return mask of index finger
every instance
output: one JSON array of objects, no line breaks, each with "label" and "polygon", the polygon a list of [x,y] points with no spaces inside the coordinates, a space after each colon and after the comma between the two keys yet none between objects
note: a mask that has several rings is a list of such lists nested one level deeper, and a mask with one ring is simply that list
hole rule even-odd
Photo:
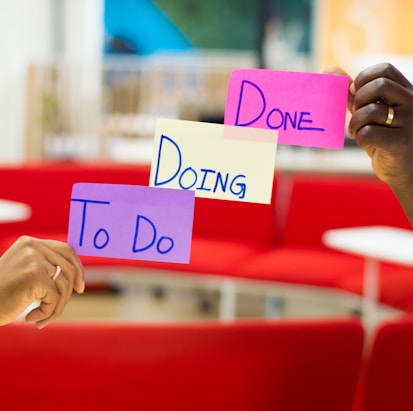
[{"label": "index finger", "polygon": [[378,78],[386,78],[395,82],[402,86],[407,87],[411,86],[411,84],[401,72],[390,63],[378,63],[380,64],[373,65],[367,68],[358,74],[354,81],[355,88],[357,90],[365,85],[370,82]]},{"label": "index finger", "polygon": [[[352,77],[344,70],[342,68],[335,66],[329,66],[324,69],[323,73],[327,74],[340,75],[348,77],[349,81],[349,84],[352,85],[353,81]],[[350,87],[349,89],[347,107],[350,112],[352,112],[354,96],[352,92],[351,94]]]}]

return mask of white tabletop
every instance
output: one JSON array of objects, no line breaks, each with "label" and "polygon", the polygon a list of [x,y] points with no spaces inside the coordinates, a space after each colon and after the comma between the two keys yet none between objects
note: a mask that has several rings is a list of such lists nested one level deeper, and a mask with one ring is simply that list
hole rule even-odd
[{"label": "white tabletop", "polygon": [[361,256],[373,258],[378,260],[385,261],[402,265],[413,266],[413,230],[402,229],[393,227],[383,226],[367,226],[363,227],[336,229],[326,231],[323,236],[323,240],[324,244],[331,248]]},{"label": "white tabletop", "polygon": [[26,220],[30,217],[31,213],[31,208],[26,204],[19,202],[4,199],[0,199],[0,223],[17,222]]}]

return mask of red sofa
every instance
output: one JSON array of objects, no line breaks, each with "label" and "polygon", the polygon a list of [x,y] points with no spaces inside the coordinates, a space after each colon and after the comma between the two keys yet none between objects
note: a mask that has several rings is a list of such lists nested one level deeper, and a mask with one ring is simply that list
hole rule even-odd
[{"label": "red sofa", "polygon": [[[193,238],[190,264],[178,264],[90,257],[82,257],[85,266],[120,266],[161,270],[191,274],[212,274],[221,276],[292,283],[336,288],[360,294],[362,290],[363,259],[328,249],[322,242],[322,234],[327,229],[368,225],[387,225],[410,229],[410,225],[403,211],[389,188],[372,175],[288,173],[276,172],[274,176],[274,188],[270,205],[237,202],[196,198],[195,205]],[[66,239],[72,185],[77,182],[92,182],[148,185],[150,165],[107,163],[88,163],[64,161],[46,163],[15,165],[4,165],[0,167],[0,180],[8,183],[2,185],[0,197],[27,203],[32,207],[32,216],[28,221],[1,225],[0,240],[0,254],[20,235],[27,234],[44,238]],[[411,269],[382,263],[380,301],[408,311],[413,311],[413,274]]]},{"label": "red sofa", "polygon": [[[28,221],[1,225],[0,242],[0,253],[13,242],[18,235],[26,234],[44,238],[67,239],[68,222],[72,185],[77,182],[109,183],[149,185],[150,166],[135,164],[60,162],[56,163],[43,163],[0,167],[0,178],[11,183],[1,188],[0,197],[25,202],[32,207],[32,216]],[[149,267],[188,272],[228,275],[236,275],[237,268],[244,259],[275,245],[274,227],[275,221],[275,198],[270,205],[214,200],[197,198],[195,205],[193,235],[190,264],[183,264],[114,259],[94,257],[81,257],[84,264],[90,266],[104,265]],[[277,183],[277,175],[274,175],[274,194]]]},{"label": "red sofa", "polygon": [[[277,246],[263,252],[251,259],[240,268],[238,275],[248,278],[253,276],[263,279],[338,288],[359,294],[363,293],[363,258],[328,249],[322,242],[323,233],[328,230],[338,228],[377,225],[392,226],[411,230],[411,226],[399,203],[389,188],[374,176],[360,175],[293,173],[287,176],[280,176],[279,185],[284,184],[284,190],[289,192],[285,199],[282,238]],[[408,311],[413,311],[413,269],[387,263],[381,263],[380,282],[380,302]]]},{"label": "red sofa", "polygon": [[359,321],[350,319],[331,319],[327,320],[259,321],[230,323],[212,322],[144,325],[119,323],[55,323],[41,330],[22,324],[16,324],[0,327],[0,360],[2,368],[0,375],[1,396],[0,405],[3,410],[58,410],[63,411],[82,410],[149,410],[192,411],[217,410],[234,411],[269,410],[296,411],[347,411],[351,409],[361,362],[363,330]]},{"label": "red sofa", "polygon": [[378,324],[374,334],[368,341],[362,366],[353,411],[385,411],[389,410],[408,411],[413,409],[412,383],[413,379],[413,316],[410,314],[405,316],[389,319]]}]

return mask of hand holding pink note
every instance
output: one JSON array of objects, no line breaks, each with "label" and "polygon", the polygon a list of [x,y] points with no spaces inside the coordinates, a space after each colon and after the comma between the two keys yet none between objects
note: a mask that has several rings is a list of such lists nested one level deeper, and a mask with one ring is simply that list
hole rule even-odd
[{"label": "hand holding pink note", "polygon": [[344,147],[346,109],[349,83],[347,77],[334,75],[254,69],[234,70],[229,79],[224,124],[231,125],[278,130],[278,144],[340,149]]}]

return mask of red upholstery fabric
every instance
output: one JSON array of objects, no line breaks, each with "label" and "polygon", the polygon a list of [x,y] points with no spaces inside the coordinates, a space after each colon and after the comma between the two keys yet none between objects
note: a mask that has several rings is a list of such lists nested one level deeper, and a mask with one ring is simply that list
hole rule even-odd
[{"label": "red upholstery fabric", "polygon": [[[150,165],[108,163],[54,162],[0,168],[0,175],[5,179],[15,183],[1,189],[1,197],[28,203],[32,206],[33,214],[29,220],[21,223],[6,224],[1,226],[0,247],[0,254],[20,235],[26,234],[44,238],[51,238],[66,241],[72,184],[79,182],[86,182],[149,185]],[[274,236],[275,214],[275,197],[278,177],[275,173],[271,204],[258,204],[197,198],[195,203],[193,237],[190,264],[169,264],[136,260],[118,260],[89,257],[80,257],[85,265],[126,265],[136,267],[145,267],[201,273],[233,275],[238,264],[251,254],[273,245],[280,239]]]},{"label": "red upholstery fabric", "polygon": [[200,274],[214,274],[231,276],[238,275],[238,268],[240,264],[249,257],[255,256],[257,252],[263,250],[263,248],[250,242],[242,241],[229,241],[211,237],[207,238],[196,236],[192,239],[190,262],[189,264],[170,263],[162,263],[153,261],[113,259],[88,257],[81,257],[85,265],[102,266],[107,265],[126,266],[167,270]]},{"label": "red upholstery fabric", "polygon": [[273,183],[273,191],[271,204],[262,204],[217,200],[202,198],[196,198],[195,204],[194,223],[194,231],[197,235],[208,236],[214,238],[218,236],[223,239],[247,241],[256,244],[268,246],[274,245],[282,239],[275,236],[276,214],[275,208],[278,179],[278,175],[275,173]]},{"label": "red upholstery fabric", "polygon": [[265,251],[245,261],[243,265],[238,268],[238,275],[247,278],[257,278],[263,280],[328,287],[333,287],[340,288],[342,279],[355,277],[357,282],[361,277],[363,263],[362,259],[322,247],[286,246],[275,248],[270,251]]},{"label": "red upholstery fabric", "polygon": [[33,327],[15,324],[0,328],[0,353],[2,368],[0,375],[1,396],[0,401],[2,409],[19,410],[132,410],[215,410],[236,411],[267,410],[298,411],[348,411],[351,407],[360,365],[363,335],[362,327],[356,320],[300,320],[280,322],[210,323],[163,325],[55,323],[40,331]]},{"label": "red upholstery fabric", "polygon": [[352,176],[328,174],[311,174],[297,173],[292,175],[292,187],[285,227],[285,235],[283,244],[290,245],[322,245],[322,234],[327,230],[337,228],[376,225],[386,225],[404,228],[411,228],[410,224],[402,209],[389,187],[373,176]]},{"label": "red upholstery fabric", "polygon": [[[267,248],[247,241],[235,241],[223,240],[219,238],[195,236],[192,241],[191,247],[190,264],[166,263],[151,261],[94,257],[95,256],[79,256],[82,262],[85,267],[90,266],[96,267],[109,266],[140,268],[149,268],[161,270],[166,270],[200,274],[212,274],[232,276],[238,276],[238,267],[250,257]],[[66,233],[52,231],[48,232],[39,233],[41,238],[48,238],[63,241],[67,241],[67,237]],[[5,250],[17,239],[14,234],[0,237],[0,250]]]},{"label": "red upholstery fabric", "polygon": [[[380,262],[379,283],[379,300],[384,303],[408,312],[413,312],[413,267],[400,266],[399,265]],[[363,275],[357,275],[355,276],[342,276],[339,280],[338,287],[345,290],[358,294],[362,294],[363,290]]]},{"label": "red upholstery fabric", "polygon": [[412,393],[413,383],[413,316],[387,321],[379,325],[371,349],[368,355],[358,398],[353,411],[387,411],[391,410],[404,411],[411,411],[413,407],[413,397]]},{"label": "red upholstery fabric", "polygon": [[[282,178],[290,188],[288,200],[284,199],[286,214],[283,233],[283,241],[275,247],[249,259],[239,268],[238,276],[291,283],[339,288],[359,294],[363,294],[363,258],[329,249],[322,243],[322,235],[327,230],[336,228],[372,225],[386,225],[411,229],[410,223],[390,189],[374,176],[360,176],[325,174],[292,173]],[[407,310],[413,309],[413,290],[411,286],[413,278],[413,270],[388,264],[383,264],[383,269],[380,301]],[[282,200],[277,196],[277,203]]]},{"label": "red upholstery fabric", "polygon": [[[362,286],[363,262],[362,258],[332,251],[322,244],[322,234],[329,229],[365,225],[387,225],[405,228],[411,227],[395,197],[388,187],[373,176],[296,173],[275,173],[271,205],[196,198],[195,203],[193,238],[190,264],[168,264],[135,260],[120,260],[89,257],[81,257],[85,265],[111,265],[161,269],[196,274],[211,274],[321,286],[334,287],[361,294]],[[0,197],[26,202],[32,206],[33,214],[29,220],[21,223],[2,224],[0,228],[0,254],[20,235],[27,234],[43,238],[54,238],[66,241],[67,229],[72,185],[77,182],[87,182],[149,185],[150,165],[63,161],[0,167],[0,178],[8,183],[1,186]],[[413,301],[410,270],[400,267],[383,265],[381,301],[405,310],[413,310]]]},{"label": "red upholstery fabric", "polygon": [[10,184],[2,184],[0,191],[0,197],[21,202],[28,203],[32,208],[32,215],[29,220],[19,223],[1,224],[1,232],[10,232],[18,234],[39,235],[43,232],[48,233],[55,232],[67,234],[71,193],[73,184],[80,182],[107,183],[148,185],[150,169],[147,165],[131,164],[120,164],[112,165],[103,163],[62,161],[64,162],[36,163],[0,167],[0,175],[2,180]]}]

